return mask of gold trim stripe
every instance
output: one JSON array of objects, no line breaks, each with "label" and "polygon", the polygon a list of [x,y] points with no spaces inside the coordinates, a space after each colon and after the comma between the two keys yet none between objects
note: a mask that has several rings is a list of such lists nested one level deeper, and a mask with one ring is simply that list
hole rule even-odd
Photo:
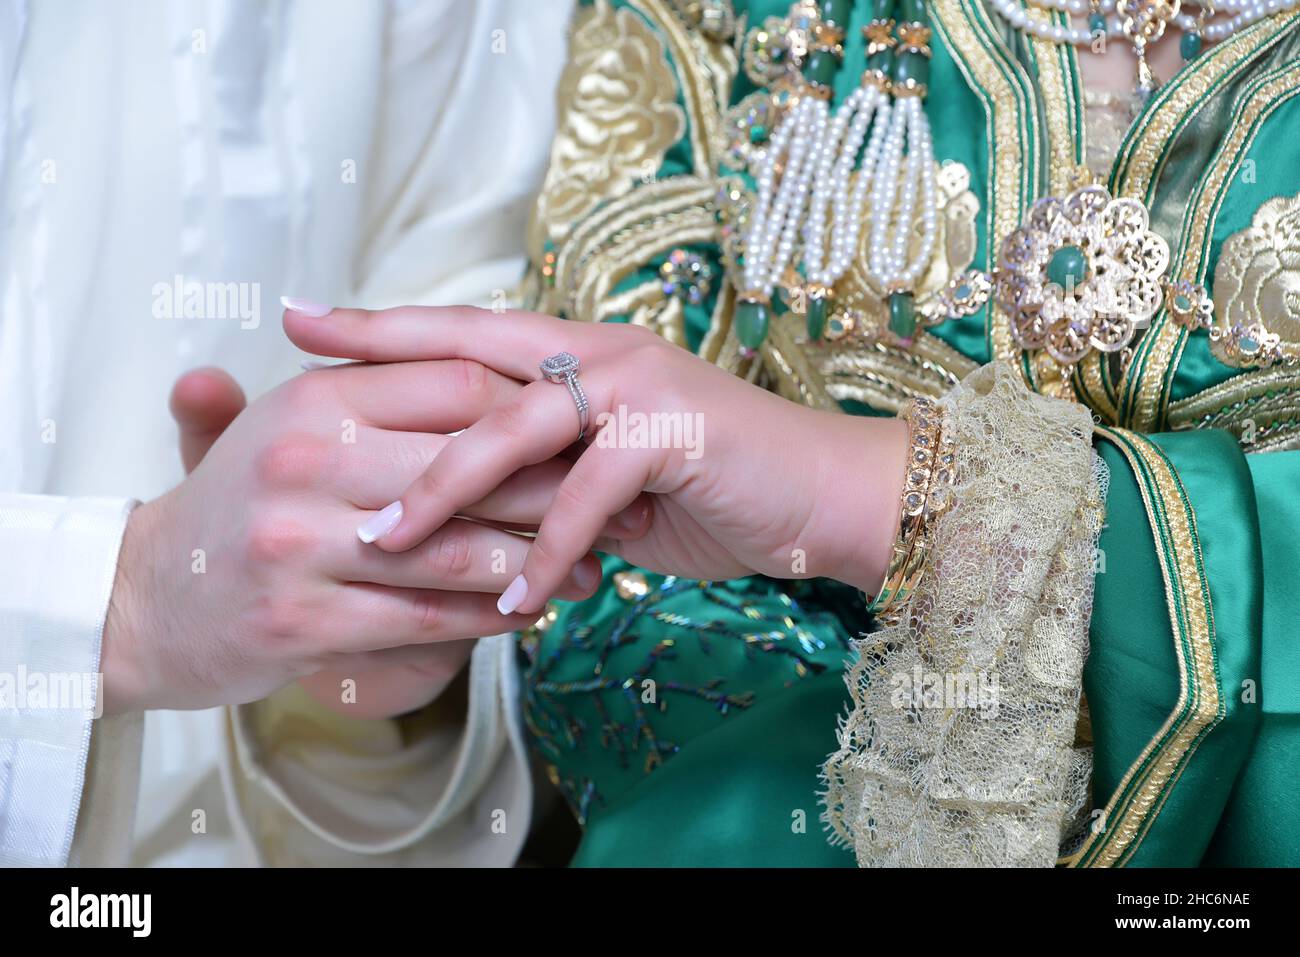
[{"label": "gold trim stripe", "polygon": [[[1198,281],[1202,280],[1209,252],[1209,238],[1236,171],[1251,147],[1262,123],[1278,108],[1300,92],[1300,63],[1293,63],[1270,72],[1251,85],[1237,105],[1228,132],[1198,185],[1185,217],[1177,259],[1170,272],[1171,276]],[[1170,320],[1165,311],[1156,315],[1134,362],[1134,370],[1141,370],[1141,375],[1126,379],[1122,406],[1128,407],[1127,425],[1142,430],[1155,430],[1163,419],[1172,382],[1172,375],[1186,339],[1186,330]]]},{"label": "gold trim stripe", "polygon": [[1243,69],[1258,52],[1280,39],[1293,20],[1300,15],[1299,11],[1279,17],[1267,19],[1212,46],[1196,61],[1161,88],[1122,146],[1112,171],[1111,181],[1114,194],[1134,196],[1148,203],[1155,188],[1172,140],[1185,125],[1190,122],[1209,101],[1212,88]]},{"label": "gold trim stripe", "polygon": [[689,133],[692,149],[693,168],[698,173],[715,170],[719,158],[718,151],[724,139],[722,131],[722,106],[730,95],[727,81],[718,82],[717,74],[726,70],[721,63],[717,69],[702,56],[703,52],[692,45],[690,32],[663,0],[629,0],[629,4],[660,30],[668,42],[679,79],[679,86],[689,120]]},{"label": "gold trim stripe", "polygon": [[[1060,58],[1060,44],[1029,34],[1029,45],[1035,60],[1039,90],[1042,98],[1048,148],[1048,190],[1051,195],[1063,196],[1070,192],[1081,156],[1076,138],[1077,120],[1076,109]],[[1022,0],[1022,5],[1031,20],[1054,25],[1064,22],[1063,15],[1040,9]]]},{"label": "gold trim stripe", "polygon": [[1097,428],[1096,433],[1119,449],[1133,469],[1156,541],[1179,669],[1180,697],[1165,722],[1126,773],[1104,809],[1103,828],[1091,834],[1069,863],[1092,867],[1122,866],[1131,859],[1162,809],[1166,799],[1202,739],[1223,718],[1225,711],[1218,684],[1216,641],[1211,601],[1204,571],[1194,512],[1176,470],[1158,447],[1143,436],[1123,429]]},{"label": "gold trim stripe", "polygon": [[[1028,123],[1031,112],[1024,89],[1007,75],[1020,69],[1004,46],[995,55],[991,29],[981,5],[960,0],[934,0],[931,9],[933,27],[941,33],[945,47],[983,103],[986,117],[989,178],[985,209],[986,269],[996,263],[998,239],[1016,229],[1035,194],[1035,176],[1039,166],[1037,139],[1029,135]],[[988,341],[993,359],[1011,362],[1019,368],[1019,350],[1011,337],[1009,316],[991,304],[988,308]]]}]

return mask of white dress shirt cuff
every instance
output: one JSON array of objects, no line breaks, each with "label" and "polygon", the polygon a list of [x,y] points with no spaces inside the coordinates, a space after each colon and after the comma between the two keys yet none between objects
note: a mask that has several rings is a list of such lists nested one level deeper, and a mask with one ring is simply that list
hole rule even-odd
[{"label": "white dress shirt cuff", "polygon": [[[97,703],[101,641],[125,523],[136,502],[120,499],[71,498],[0,493],[0,797],[0,865],[57,866],[67,864],[77,824]],[[95,826],[130,828],[130,808],[122,822],[95,822]]]}]

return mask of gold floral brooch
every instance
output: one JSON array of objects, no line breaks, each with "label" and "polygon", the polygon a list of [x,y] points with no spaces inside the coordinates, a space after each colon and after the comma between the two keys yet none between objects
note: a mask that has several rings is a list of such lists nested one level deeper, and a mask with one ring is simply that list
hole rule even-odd
[{"label": "gold floral brooch", "polygon": [[990,273],[972,271],[953,278],[931,307],[947,319],[974,314],[992,298],[1009,318],[1012,338],[1022,350],[1043,350],[1068,371],[1092,352],[1113,353],[1128,347],[1139,329],[1146,327],[1165,301],[1165,274],[1171,258],[1167,241],[1149,229],[1149,213],[1138,199],[1112,197],[1106,187],[1090,184],[1063,197],[1048,197],[1035,202],[1026,221],[1002,240],[996,268]]}]

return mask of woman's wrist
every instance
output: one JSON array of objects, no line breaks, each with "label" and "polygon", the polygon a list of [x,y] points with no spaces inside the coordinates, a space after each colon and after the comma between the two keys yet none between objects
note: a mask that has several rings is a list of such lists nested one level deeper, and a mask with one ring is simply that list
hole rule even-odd
[{"label": "woman's wrist", "polygon": [[815,576],[833,578],[872,596],[881,586],[898,533],[909,438],[908,426],[902,419],[856,416],[834,413],[817,413],[824,418],[814,434],[818,436],[819,481],[808,549],[809,567]]}]

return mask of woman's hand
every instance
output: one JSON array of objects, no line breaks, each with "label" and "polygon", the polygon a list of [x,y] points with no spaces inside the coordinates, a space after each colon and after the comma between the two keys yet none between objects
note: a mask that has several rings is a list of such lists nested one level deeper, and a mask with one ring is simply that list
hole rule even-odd
[{"label": "woman's hand", "polygon": [[[594,545],[657,572],[724,579],[756,573],[788,578],[829,576],[872,592],[880,583],[896,531],[907,441],[904,423],[819,412],[789,402],[736,378],[640,327],[618,324],[583,324],[518,311],[500,314],[475,308],[407,308],[373,312],[338,309],[319,317],[287,311],[285,329],[297,346],[315,354],[383,362],[430,358],[475,360],[510,378],[533,381],[470,425],[400,497],[401,520],[375,542],[385,552],[401,554],[419,545],[466,505],[489,494],[518,471],[551,458],[576,441],[580,425],[574,401],[563,385],[538,380],[540,360],[564,350],[580,358],[580,381],[591,404],[588,443],[557,490],[518,578],[503,592],[500,609],[535,614],[556,594],[569,568]],[[629,509],[644,490],[654,494],[650,530],[635,541],[600,543],[600,532],[613,515]],[[642,442],[651,435],[657,423],[661,441]]]},{"label": "woman's hand", "polygon": [[[567,469],[567,461],[542,463],[461,511],[466,517],[449,521],[417,548],[394,556],[364,545],[353,531],[368,512],[379,509],[430,464],[450,441],[444,436],[476,421],[521,390],[519,383],[468,362],[427,362],[378,367],[353,365],[314,371],[297,377],[238,413],[181,486],[135,510],[128,521],[105,629],[103,656],[106,711],[155,707],[194,708],[255,700],[296,679],[328,669],[352,674],[373,666],[414,665],[438,670],[446,655],[434,645],[519,629],[533,618],[498,613],[494,595],[522,566],[528,540],[487,523],[526,528],[536,524]],[[576,598],[592,594],[600,579],[594,559],[585,556],[568,575],[563,589]],[[610,534],[629,533],[613,522]]]}]

